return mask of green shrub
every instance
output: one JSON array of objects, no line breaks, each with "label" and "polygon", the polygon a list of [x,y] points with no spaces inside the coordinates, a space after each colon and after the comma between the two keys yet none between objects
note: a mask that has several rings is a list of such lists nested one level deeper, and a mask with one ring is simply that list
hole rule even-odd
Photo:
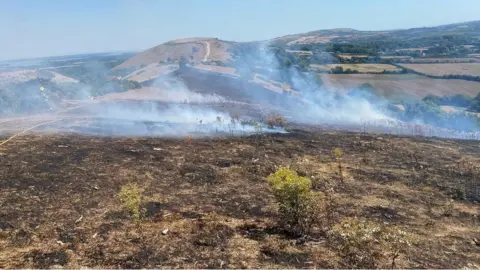
[{"label": "green shrub", "polygon": [[122,187],[118,195],[118,197],[122,203],[124,208],[131,213],[133,221],[134,220],[138,220],[140,219],[141,209],[140,210],[142,198],[141,200],[143,190],[142,191],[135,183],[129,183],[129,184],[122,186]]},{"label": "green shrub", "polygon": [[267,180],[272,188],[276,199],[279,205],[279,209],[282,217],[282,222],[285,225],[286,229],[292,233],[300,235],[307,233],[315,222],[317,217],[318,208],[317,199],[319,194],[311,191],[312,183],[309,178],[299,176],[295,171],[287,168],[280,168],[274,173],[268,176]]}]

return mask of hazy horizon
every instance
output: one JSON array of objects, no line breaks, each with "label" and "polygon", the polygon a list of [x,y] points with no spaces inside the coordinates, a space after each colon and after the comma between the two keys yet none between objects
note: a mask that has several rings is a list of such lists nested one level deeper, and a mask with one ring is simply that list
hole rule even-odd
[{"label": "hazy horizon", "polygon": [[140,51],[174,39],[189,37],[212,37],[239,42],[271,39],[271,38],[323,29],[342,28],[351,28],[359,30],[388,30],[435,26],[479,20],[476,10],[480,9],[480,2],[472,0],[449,1],[445,0],[431,0],[421,1],[407,0],[399,2],[381,1],[377,0],[330,2],[300,0],[296,1],[276,0],[255,1],[249,0],[216,1],[212,0],[199,1],[189,0],[165,1],[143,0],[144,1],[115,0],[93,1],[63,1],[5,0],[0,3],[0,35],[4,42],[0,43],[0,61],[80,54],[120,51]]}]

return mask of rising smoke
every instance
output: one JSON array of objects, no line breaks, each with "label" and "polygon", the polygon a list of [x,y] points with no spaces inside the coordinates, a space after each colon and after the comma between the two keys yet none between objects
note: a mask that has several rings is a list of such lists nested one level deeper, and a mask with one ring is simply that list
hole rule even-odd
[{"label": "rising smoke", "polygon": [[[336,89],[324,87],[323,85],[333,85],[327,81],[320,82],[316,74],[301,69],[295,66],[285,66],[275,53],[278,48],[272,49],[270,43],[262,43],[257,49],[243,51],[242,57],[236,61],[237,70],[247,70],[253,73],[259,73],[266,77],[288,82],[299,94],[274,101],[282,108],[294,122],[309,124],[331,124],[361,126],[369,125],[374,127],[384,125],[379,130],[387,131],[396,130],[404,134],[413,134],[426,135],[425,130],[429,130],[432,136],[471,138],[477,138],[479,134],[478,118],[464,113],[452,113],[434,112],[429,108],[421,108],[426,105],[420,102],[411,104],[405,103],[405,111],[392,110],[395,106],[382,97],[361,89],[351,89],[343,92]],[[267,104],[273,101],[263,92],[250,93],[250,97],[256,102]],[[263,68],[251,68],[260,66]],[[326,75],[323,79],[329,79]]]},{"label": "rising smoke", "polygon": [[[243,59],[239,59],[236,64],[237,70],[245,70],[245,66],[250,66],[249,72],[254,73],[259,72],[263,75],[269,78],[277,79],[289,82],[294,91],[298,91],[299,95],[292,95],[275,101],[284,111],[288,112],[289,116],[296,122],[308,124],[318,124],[322,123],[337,124],[360,124],[365,121],[386,120],[392,118],[382,112],[380,108],[384,106],[384,101],[378,100],[374,103],[367,99],[361,96],[353,96],[331,89],[324,88],[319,84],[315,74],[299,71],[298,67],[292,66],[286,68],[282,66],[275,54],[269,47],[269,43],[262,43],[258,49],[250,51],[249,55],[242,55]],[[249,94],[253,101],[266,104],[273,103],[266,92],[254,92]],[[252,66],[261,66],[261,69],[252,68]],[[245,62],[254,58],[256,62]]]},{"label": "rising smoke", "polygon": [[[159,76],[154,85],[163,90],[145,93],[143,89],[122,93],[121,97],[130,101],[114,101],[116,92],[121,85],[117,83],[107,83],[101,86],[80,78],[80,83],[70,84],[53,84],[44,80],[29,82],[22,101],[16,108],[16,114],[32,113],[36,107],[49,111],[55,111],[61,108],[62,99],[89,99],[94,96],[105,96],[94,103],[85,105],[80,104],[81,110],[71,111],[66,115],[70,118],[90,118],[96,120],[86,124],[89,128],[68,124],[55,127],[62,130],[101,135],[142,136],[149,134],[156,136],[183,136],[193,133],[204,135],[216,135],[220,132],[239,134],[241,124],[232,122],[230,114],[224,110],[217,110],[211,105],[233,102],[230,98],[211,93],[200,93],[188,88],[181,79],[170,74]],[[242,53],[232,64],[244,77],[229,82],[233,84],[242,84],[244,93],[251,103],[273,106],[291,121],[304,124],[319,125],[323,124],[356,126],[375,125],[388,123],[386,130],[401,130],[401,133],[409,133],[408,126],[398,120],[406,120],[417,125],[438,126],[431,118],[400,118],[387,109],[389,104],[386,100],[372,95],[358,94],[357,89],[346,92],[324,87],[318,80],[318,75],[301,70],[295,66],[284,67],[268,44],[263,42],[260,46]],[[278,81],[288,82],[296,94],[283,94],[252,87],[253,83],[245,83],[258,75]],[[103,79],[109,72],[110,68],[101,63],[94,62],[84,66],[81,76],[94,76],[93,82]],[[478,128],[470,119],[461,117],[447,120],[450,127],[476,132]],[[243,132],[251,133],[256,131],[254,124],[242,128]],[[263,125],[262,132],[278,132],[282,129],[268,129]],[[140,100],[149,98],[150,102],[134,102],[131,100]],[[443,130],[432,135],[454,133]],[[43,85],[47,86],[44,92],[38,90]],[[212,82],[212,87],[223,87]]]}]

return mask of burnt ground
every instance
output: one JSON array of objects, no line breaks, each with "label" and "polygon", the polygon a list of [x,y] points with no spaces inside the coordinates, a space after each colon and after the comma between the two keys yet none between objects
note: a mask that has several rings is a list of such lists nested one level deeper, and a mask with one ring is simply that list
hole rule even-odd
[{"label": "burnt ground", "polygon": [[[307,237],[299,239],[286,234],[277,224],[278,216],[277,206],[265,178],[281,166],[287,166],[312,179],[315,189],[323,191],[332,188],[335,200],[335,220],[345,217],[363,217],[379,223],[394,225],[414,235],[416,240],[409,251],[398,259],[398,266],[412,268],[458,268],[470,265],[480,265],[479,184],[480,145],[478,141],[443,140],[431,138],[407,137],[300,129],[287,134],[272,134],[248,137],[184,139],[94,137],[74,135],[26,135],[17,138],[0,147],[0,268],[98,267],[105,268],[177,267],[188,268],[323,268],[348,267],[325,238],[320,228]],[[144,217],[138,223],[131,220],[123,208],[117,196],[121,186],[133,182],[143,188]],[[336,146],[343,150],[343,184],[332,151]],[[388,261],[380,266],[388,267]]]}]

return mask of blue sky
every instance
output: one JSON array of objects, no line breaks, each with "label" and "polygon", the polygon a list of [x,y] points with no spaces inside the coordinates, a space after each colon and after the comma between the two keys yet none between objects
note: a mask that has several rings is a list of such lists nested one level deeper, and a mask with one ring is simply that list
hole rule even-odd
[{"label": "blue sky", "polygon": [[332,0],[328,1],[318,0],[0,0],[0,60],[81,53],[146,49],[170,40],[185,37],[216,37],[227,40],[244,41],[267,39],[283,35],[321,29],[346,27],[364,30],[394,29],[436,25],[476,20],[480,20],[480,0]]}]

